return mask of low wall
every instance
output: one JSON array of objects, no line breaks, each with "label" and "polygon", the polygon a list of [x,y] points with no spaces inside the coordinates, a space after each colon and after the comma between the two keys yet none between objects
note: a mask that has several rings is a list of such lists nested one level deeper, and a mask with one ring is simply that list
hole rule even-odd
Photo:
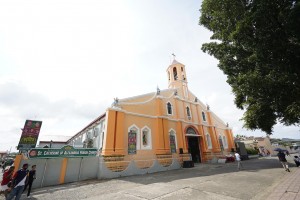
[{"label": "low wall", "polygon": [[65,177],[64,183],[68,183],[73,182],[97,178],[98,169],[99,163],[99,157],[90,157],[85,158],[69,158]]},{"label": "low wall", "polygon": [[142,161],[142,160],[121,161],[119,161],[120,168],[121,170],[123,166],[127,166],[126,168],[120,171],[113,171],[108,168],[110,162],[106,162],[102,156],[100,160],[98,179],[105,179],[121,177],[135,175],[139,175],[164,171],[177,169],[181,168],[181,165],[179,160],[175,158],[172,158],[169,166],[165,166],[162,164],[157,160],[152,160],[152,164],[150,167],[142,168],[137,167],[140,166],[142,162],[149,163],[149,160]]},{"label": "low wall", "polygon": [[181,168],[181,162],[186,159],[183,157],[173,158],[172,156],[168,158],[164,157],[159,157],[155,159],[147,160],[134,160],[128,161],[120,160],[116,161],[106,160],[102,157],[71,158],[55,158],[43,159],[39,158],[31,159],[24,159],[21,155],[15,162],[15,167],[20,168],[24,163],[29,163],[29,171],[32,165],[36,165],[36,179],[33,183],[33,188],[40,188],[42,187],[56,185],[91,179],[104,179],[115,178],[124,176],[139,175],[164,171],[177,169]]},{"label": "low wall", "polygon": [[[36,165],[36,175],[37,179],[33,183],[33,188],[37,188],[42,187],[67,183],[97,178],[99,165],[99,157],[89,157],[85,158],[65,158],[43,159],[22,159],[19,165],[17,165],[21,167],[24,163],[29,163],[29,171],[32,165]],[[66,159],[66,168],[64,168],[63,159]]]}]

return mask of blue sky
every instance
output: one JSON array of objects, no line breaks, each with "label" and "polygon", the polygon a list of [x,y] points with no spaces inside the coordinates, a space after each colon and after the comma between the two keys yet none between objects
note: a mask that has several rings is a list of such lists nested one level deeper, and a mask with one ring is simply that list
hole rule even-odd
[{"label": "blue sky", "polygon": [[[201,44],[209,41],[210,33],[198,24],[200,12],[201,1],[155,0],[100,1],[96,0],[77,1],[72,0],[30,1],[19,1],[5,0],[0,2],[0,118],[1,122],[0,131],[0,150],[6,150],[17,146],[25,119],[43,120],[41,135],[73,135],[91,121],[104,112],[106,108],[110,106],[115,97],[124,98],[155,91],[157,86],[163,89],[167,88],[167,77],[166,70],[172,59],[171,53],[175,53],[178,61],[186,65],[189,88],[203,103],[207,103],[216,114],[233,128],[235,134],[262,136],[266,134],[259,131],[254,132],[243,129],[241,119],[243,112],[234,106],[233,101],[234,97],[229,86],[226,82],[226,77],[217,67],[218,61],[201,51]],[[299,128],[276,125],[274,129],[274,137],[282,137],[299,138]]]}]

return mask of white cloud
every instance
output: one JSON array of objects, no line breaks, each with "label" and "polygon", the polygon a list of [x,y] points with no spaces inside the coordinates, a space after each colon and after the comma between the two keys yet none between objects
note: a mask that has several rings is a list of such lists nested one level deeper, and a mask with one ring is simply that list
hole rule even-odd
[{"label": "white cloud", "polygon": [[[80,130],[93,119],[97,117],[105,111],[106,106],[99,104],[78,104],[71,99],[67,99],[56,101],[51,101],[45,96],[41,94],[28,91],[28,89],[15,83],[7,83],[5,84],[0,84],[0,117],[2,126],[0,130],[1,140],[0,147],[6,146],[6,148],[11,146],[15,147],[20,137],[21,129],[24,125],[25,119],[39,120],[43,121],[41,132],[41,134],[49,135],[53,134],[60,135],[72,135]],[[5,135],[7,136],[4,140]]]}]

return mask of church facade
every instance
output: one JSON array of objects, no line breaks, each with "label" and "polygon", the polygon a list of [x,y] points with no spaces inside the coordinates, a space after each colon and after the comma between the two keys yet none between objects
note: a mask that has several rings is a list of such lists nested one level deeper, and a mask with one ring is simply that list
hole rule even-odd
[{"label": "church facade", "polygon": [[209,106],[203,104],[188,88],[188,84],[185,66],[174,59],[172,63],[167,69],[168,85],[168,89],[162,90],[157,88],[156,92],[141,95],[124,99],[116,99],[112,106],[107,109],[105,113],[100,116],[68,140],[68,144],[78,147],[94,147],[99,149],[99,154],[106,158],[117,157],[125,161],[132,160],[154,160],[160,158],[178,158],[186,156],[192,159],[196,163],[208,161],[215,157],[220,157],[227,154],[235,147],[233,137],[232,129],[219,118],[215,113],[210,110]]}]

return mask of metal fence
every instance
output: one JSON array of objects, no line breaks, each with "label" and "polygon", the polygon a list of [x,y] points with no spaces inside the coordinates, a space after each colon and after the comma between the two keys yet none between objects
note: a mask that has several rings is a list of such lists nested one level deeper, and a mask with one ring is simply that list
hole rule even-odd
[{"label": "metal fence", "polygon": [[[100,156],[100,157],[72,158],[55,158],[43,159],[39,158],[35,159],[22,159],[19,166],[21,166],[25,163],[29,163],[29,171],[32,165],[36,165],[36,175],[37,179],[33,182],[33,188],[37,188],[61,184],[74,182],[91,179],[103,179],[114,178],[124,176],[137,175],[157,172],[177,169],[181,168],[182,161],[186,159],[182,157],[160,157],[155,159],[135,160],[131,160],[127,161],[122,159],[106,159]],[[64,166],[64,159],[67,159],[67,164]]]},{"label": "metal fence", "polygon": [[[36,175],[37,179],[33,183],[33,188],[36,188],[48,186],[61,184],[60,180],[62,172],[62,164],[63,158],[56,158],[54,159],[30,159],[22,160],[20,166],[21,166],[25,163],[29,163],[29,171],[32,165],[36,165]],[[89,157],[85,158],[68,158],[67,163],[67,169],[66,169],[63,183],[67,183],[97,178],[99,162],[99,157]]]}]

